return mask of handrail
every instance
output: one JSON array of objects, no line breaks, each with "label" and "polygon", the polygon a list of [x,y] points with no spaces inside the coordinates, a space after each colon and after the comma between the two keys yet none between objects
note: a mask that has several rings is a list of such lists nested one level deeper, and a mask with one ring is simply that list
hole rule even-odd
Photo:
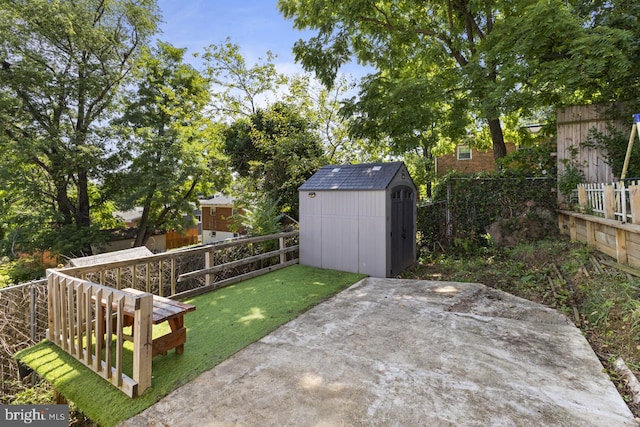
[{"label": "handrail", "polygon": [[99,272],[106,267],[111,268],[116,268],[129,267],[133,264],[139,264],[164,260],[168,260],[191,255],[205,254],[214,250],[215,251],[232,247],[245,245],[283,238],[292,237],[298,235],[298,231],[292,231],[268,235],[234,240],[230,242],[216,243],[190,248],[161,253],[129,260],[125,260],[113,262],[98,263],[86,266],[70,267],[59,269],[60,272],[71,275],[76,275]]},{"label": "handrail", "polygon": [[[252,237],[217,243],[126,260],[73,267],[67,267],[57,270],[62,273],[119,289],[130,287],[165,297],[174,298],[196,288],[206,288],[210,291],[216,279],[212,273],[192,275],[188,273],[214,268],[216,254],[237,247],[252,247],[256,244],[273,240],[278,241],[281,250],[286,247],[286,239],[298,236],[298,231],[292,231],[262,236]],[[287,264],[286,255],[290,250],[280,253],[280,264]],[[186,278],[196,280],[195,284],[186,283]],[[241,264],[231,264],[226,267],[230,267]],[[255,256],[251,248],[251,256]]]},{"label": "handrail", "polygon": [[[48,287],[49,328],[46,334],[49,340],[125,393],[130,397],[140,396],[151,385],[152,357],[152,317],[153,295],[146,293],[139,295],[121,291],[62,273],[54,269],[47,269]],[[131,378],[123,372],[123,355],[125,338],[123,331],[126,316],[130,316],[133,312],[133,327],[135,331],[133,338],[133,372]]]}]

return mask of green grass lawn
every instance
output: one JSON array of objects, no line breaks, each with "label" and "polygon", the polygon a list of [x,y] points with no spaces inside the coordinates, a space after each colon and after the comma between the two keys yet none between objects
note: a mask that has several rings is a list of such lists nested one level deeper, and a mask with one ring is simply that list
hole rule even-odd
[{"label": "green grass lawn", "polygon": [[[173,350],[167,356],[156,356],[153,360],[153,385],[140,397],[131,399],[53,344],[46,341],[17,354],[17,358],[33,368],[92,420],[105,427],[112,426],[144,410],[175,389],[193,379],[201,373],[212,368],[230,356],[253,342],[258,340],[310,308],[360,280],[362,275],[295,265],[184,301],[198,308],[185,316],[185,325],[188,329],[184,355],[176,355]],[[168,332],[168,326],[160,325],[154,327],[154,336]]]}]

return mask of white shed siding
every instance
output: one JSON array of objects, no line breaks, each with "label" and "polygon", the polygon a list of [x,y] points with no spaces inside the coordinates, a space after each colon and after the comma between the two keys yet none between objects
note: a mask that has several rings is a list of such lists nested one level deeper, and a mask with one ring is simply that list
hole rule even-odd
[{"label": "white shed siding", "polygon": [[306,226],[300,228],[300,241],[304,241],[305,245],[300,245],[300,264],[318,267],[322,267],[322,214],[321,212],[323,193],[318,191],[315,198],[310,198],[306,192],[301,192],[299,198],[300,222]]},{"label": "white shed siding", "polygon": [[365,273],[375,277],[387,277],[385,251],[380,250],[386,246],[386,234],[387,227],[385,203],[385,191],[362,191],[357,193],[357,202],[360,208],[359,215],[359,240],[358,244],[359,260],[359,272]]},{"label": "white shed siding", "polygon": [[386,212],[384,191],[314,191],[315,195],[312,199],[307,192],[300,192],[300,222],[305,225],[300,230],[300,240],[306,243],[300,247],[300,264],[344,271],[365,273],[377,277],[386,277],[386,254],[379,249],[386,246]]},{"label": "white shed siding", "polygon": [[[415,196],[415,187],[404,165],[392,164],[373,164],[324,167],[299,189],[300,210],[300,264],[366,274],[376,277],[389,277],[392,272],[392,262],[398,267],[398,251],[393,259],[390,252],[392,241],[391,235],[392,223],[391,192],[393,188],[402,185],[409,187]],[[394,168],[391,176],[385,167]],[[415,223],[415,204],[413,219]],[[404,231],[404,225],[399,226]]]},{"label": "white shed siding", "polygon": [[359,238],[357,192],[347,191],[327,191],[323,194],[322,221],[322,239],[324,243],[322,249],[322,267],[332,269],[353,272],[358,272],[358,251],[354,250]]},{"label": "white shed siding", "polygon": [[325,268],[353,272],[357,272],[358,264],[358,251],[354,249],[354,245],[357,245],[358,239],[358,221],[357,217],[342,216],[338,217],[328,217],[324,216],[322,223],[322,240],[324,243],[322,246],[322,267]]}]

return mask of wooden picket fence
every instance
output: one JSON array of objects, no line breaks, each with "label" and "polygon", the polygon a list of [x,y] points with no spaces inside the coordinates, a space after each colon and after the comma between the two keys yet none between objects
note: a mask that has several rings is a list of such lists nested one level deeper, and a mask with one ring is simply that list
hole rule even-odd
[{"label": "wooden picket fence", "polygon": [[[633,195],[638,193],[640,181],[635,180],[626,182],[622,181],[608,184],[600,183],[590,183],[578,185],[578,202],[582,209],[590,213],[609,219],[614,219],[623,222],[640,223],[640,198]],[[633,217],[634,212],[636,216],[635,221]]]},{"label": "wooden picket fence", "polygon": [[[130,397],[140,396],[151,385],[152,371],[152,325],[153,295],[166,296],[175,299],[190,297],[298,263],[298,231],[252,237],[115,262],[47,270],[47,282],[30,287],[30,311],[21,298],[20,305],[14,310],[5,310],[6,319],[0,318],[0,326],[7,324],[13,326],[0,328],[0,366],[3,370],[3,395],[4,391],[4,360],[9,361],[13,352],[36,343],[43,335],[36,330],[38,316],[46,315],[48,327],[44,334],[48,339],[125,393]],[[129,375],[123,371],[123,357],[131,357],[124,347],[124,340],[133,341],[133,368]],[[18,286],[0,290],[0,297],[13,295]],[[132,317],[135,334],[125,335],[123,325],[131,324]],[[35,312],[39,302],[47,301],[47,313]],[[30,318],[19,322],[14,312],[20,314],[31,313]],[[12,343],[11,352],[2,351],[4,343]],[[142,294],[120,290],[124,288],[132,288]],[[15,301],[7,300],[10,309]],[[9,332],[18,337],[5,336]]]},{"label": "wooden picket fence", "polygon": [[[132,294],[67,275],[50,268],[47,272],[48,284],[48,316],[49,322],[48,339],[125,393],[131,398],[140,395],[151,385],[152,371],[152,328],[151,320],[153,297],[151,293]],[[133,340],[133,372],[131,377],[123,372],[124,343],[126,339]],[[125,321],[125,306],[129,313],[134,312],[133,328],[135,332],[132,337],[126,337],[123,332]]]},{"label": "wooden picket fence", "polygon": [[578,186],[579,212],[566,210],[558,210],[558,216],[560,231],[570,236],[572,240],[578,240],[614,258],[620,263],[640,268],[640,181],[603,184],[582,184]]}]

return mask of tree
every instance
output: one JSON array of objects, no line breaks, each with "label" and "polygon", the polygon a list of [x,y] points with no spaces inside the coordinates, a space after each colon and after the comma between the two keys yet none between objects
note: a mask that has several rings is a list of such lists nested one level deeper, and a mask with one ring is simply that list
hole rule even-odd
[{"label": "tree", "polygon": [[[431,103],[444,88],[446,97],[467,100],[469,117],[482,119],[488,128],[496,159],[506,155],[502,118],[504,114],[534,109],[541,105],[532,95],[563,87],[572,92],[587,87],[597,77],[612,74],[613,70],[607,70],[608,56],[587,55],[590,48],[608,46],[618,59],[624,36],[605,28],[586,28],[568,2],[557,0],[541,2],[525,0],[472,2],[461,0],[441,0],[429,2],[414,0],[388,1],[348,0],[328,4],[321,0],[279,0],[278,7],[285,17],[293,20],[295,28],[316,30],[318,34],[307,41],[300,40],[294,47],[296,58],[308,70],[313,70],[327,86],[332,83],[340,66],[355,57],[359,62],[376,66],[379,79],[390,79],[400,85],[415,84],[422,90],[436,90],[422,94]],[[596,68],[595,72],[588,72],[578,78],[569,74],[567,70],[585,60],[585,54]],[[530,36],[531,42],[518,47],[518,39],[511,35],[515,29],[523,42],[528,31],[539,36],[541,42],[536,46],[536,36]],[[405,134],[424,131],[410,120],[400,122],[407,127]],[[530,88],[528,96],[521,96],[523,86]],[[626,63],[615,63],[615,69],[626,68]],[[562,32],[568,28],[573,39]],[[533,66],[534,75],[525,74]],[[558,82],[553,81],[559,76],[565,80]]]},{"label": "tree", "polygon": [[468,104],[458,93],[446,91],[447,85],[438,78],[445,77],[436,73],[425,78],[406,75],[406,70],[397,70],[392,72],[380,72],[363,79],[358,98],[352,98],[343,105],[342,114],[351,117],[350,134],[368,140],[373,146],[386,146],[389,154],[404,157],[405,162],[415,165],[412,175],[417,178],[416,182],[425,184],[424,192],[427,197],[431,196],[431,182],[434,177],[433,167],[434,163],[433,150],[436,146],[454,145],[452,141],[461,140],[466,137],[470,119],[466,111]]},{"label": "tree", "polygon": [[[99,177],[106,147],[96,130],[108,116],[115,96],[128,75],[140,48],[155,31],[159,16],[155,2],[148,0],[86,0],[76,1],[54,0],[18,0],[0,3],[0,87],[1,97],[11,101],[11,114],[0,116],[3,135],[0,142],[4,156],[0,162],[3,178],[13,180],[15,185],[34,185],[29,190],[34,203],[31,210],[51,220],[42,225],[67,232],[76,230],[82,235],[91,224],[90,181]],[[83,239],[73,251],[90,251],[89,242]]]},{"label": "tree", "polygon": [[284,83],[286,79],[276,71],[273,61],[275,57],[271,52],[267,52],[266,59],[259,59],[257,63],[249,67],[240,52],[239,46],[227,39],[225,43],[210,46],[206,48],[203,57],[207,65],[206,72],[212,82],[213,104],[213,109],[217,114],[219,118],[228,118],[232,120],[256,114],[260,103],[264,97],[274,93],[280,85]]},{"label": "tree", "polygon": [[350,134],[348,117],[340,111],[342,103],[348,92],[355,87],[355,83],[343,76],[336,79],[330,90],[308,74],[292,76],[288,81],[287,90],[283,97],[284,102],[294,106],[299,113],[314,125],[312,129],[316,131],[322,142],[328,162],[333,164],[354,162],[371,156],[371,145],[354,133]]},{"label": "tree", "polygon": [[591,13],[582,15],[571,5],[579,2],[566,3],[562,1],[540,2],[520,1],[515,7],[503,8],[504,18],[496,23],[496,30],[486,40],[486,55],[481,59],[500,66],[500,76],[507,91],[503,98],[509,112],[519,109],[530,110],[530,106],[566,105],[585,104],[619,99],[615,93],[629,85],[628,77],[633,68],[633,53],[638,51],[631,31],[602,24],[596,21]]},{"label": "tree", "polygon": [[242,121],[232,124],[225,133],[225,152],[229,155],[234,168],[246,180],[245,187],[249,193],[266,193],[269,199],[279,202],[280,212],[288,212],[295,218],[298,214],[298,203],[297,188],[321,166],[325,163],[324,153],[319,137],[313,131],[313,125],[288,104],[276,103],[265,109],[260,109],[247,121]]},{"label": "tree", "polygon": [[192,221],[199,194],[209,194],[225,185],[229,177],[228,171],[220,155],[222,150],[221,141],[214,125],[204,117],[204,110],[209,101],[209,82],[193,67],[183,63],[185,49],[179,49],[160,41],[154,50],[145,49],[138,66],[134,71],[136,88],[125,97],[123,117],[113,122],[122,140],[119,146],[119,162],[126,167],[112,176],[110,182],[118,203],[123,210],[142,206],[142,214],[137,226],[137,232],[134,246],[143,246],[155,230],[183,229],[188,223],[187,217]]}]

